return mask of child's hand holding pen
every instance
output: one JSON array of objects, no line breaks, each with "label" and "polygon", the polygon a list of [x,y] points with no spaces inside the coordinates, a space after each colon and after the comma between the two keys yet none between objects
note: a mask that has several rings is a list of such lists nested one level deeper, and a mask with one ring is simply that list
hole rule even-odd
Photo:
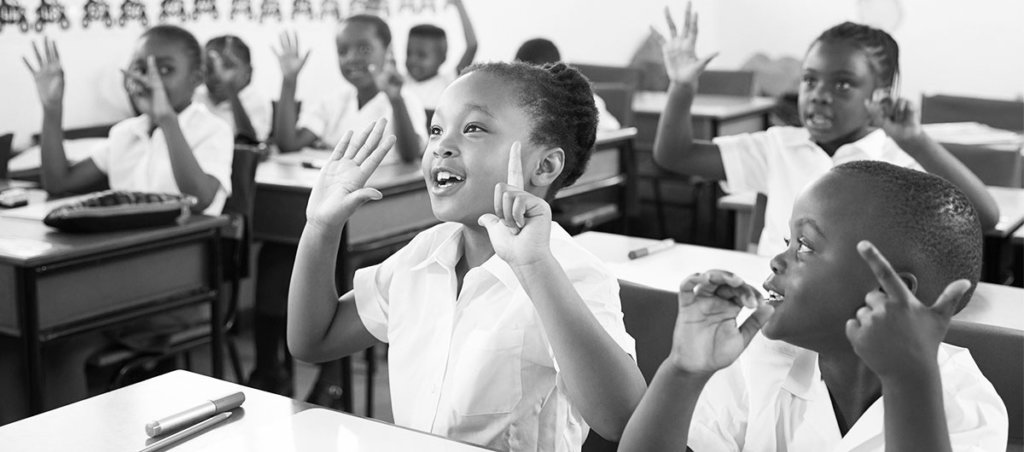
[{"label": "child's hand holding pen", "polygon": [[697,21],[698,15],[692,12],[692,6],[688,1],[684,18],[682,31],[678,32],[667,5],[665,9],[666,22],[670,33],[670,39],[666,40],[662,34],[653,28],[651,32],[662,48],[664,60],[668,77],[674,83],[696,86],[700,75],[711,60],[716,57],[717,53],[701,58],[697,57],[695,50],[698,28]]},{"label": "child's hand holding pen", "polygon": [[524,180],[521,151],[521,145],[518,141],[512,144],[509,154],[507,183],[496,183],[494,194],[494,213],[488,213],[481,216],[477,222],[486,228],[496,254],[512,266],[536,263],[550,255],[551,208],[544,200],[523,190]]},{"label": "child's hand holding pen", "polygon": [[64,74],[58,50],[54,41],[44,37],[42,54],[34,41],[32,46],[36,57],[37,66],[35,69],[26,57],[22,58],[26,66],[33,76],[42,105],[44,109],[61,109],[64,91]]}]

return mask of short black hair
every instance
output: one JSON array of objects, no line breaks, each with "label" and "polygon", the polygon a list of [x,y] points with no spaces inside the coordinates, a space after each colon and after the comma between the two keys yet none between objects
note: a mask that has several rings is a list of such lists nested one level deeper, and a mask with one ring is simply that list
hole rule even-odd
[{"label": "short black hair", "polygon": [[873,72],[882,85],[898,93],[899,71],[899,46],[893,37],[883,30],[866,25],[849,22],[843,22],[824,31],[814,42],[843,42],[852,44],[860,48],[869,58]]},{"label": "short black hair", "polygon": [[436,40],[439,44],[442,55],[447,55],[447,40],[446,33],[442,28],[429,24],[420,24],[411,28],[408,35],[408,40],[412,40],[414,38],[420,38]]},{"label": "short black hair", "polygon": [[186,56],[192,68],[198,70],[202,68],[203,56],[202,49],[197,39],[188,31],[180,27],[174,25],[161,24],[152,27],[143,32],[142,37],[152,36],[181,44],[186,53]]},{"label": "short black hair", "polygon": [[886,253],[901,253],[918,277],[919,293],[928,298],[925,302],[933,301],[949,283],[959,279],[968,279],[972,285],[960,301],[957,311],[963,308],[970,299],[980,277],[982,257],[982,230],[976,210],[965,194],[953,184],[938,176],[878,161],[855,161],[836,166],[832,169],[832,173],[851,176],[868,184],[880,199],[880,211],[872,213],[871,220],[905,245],[902,250],[882,250]]},{"label": "short black hair", "polygon": [[247,65],[251,65],[251,56],[249,47],[239,37],[232,35],[224,35],[210,39],[204,47],[208,50],[216,50],[219,52],[227,52],[236,57]]},{"label": "short black hair", "polygon": [[514,59],[530,64],[539,65],[561,61],[561,56],[559,50],[552,41],[542,38],[535,38],[524,42],[519,48]]},{"label": "short black hair", "polygon": [[360,23],[370,25],[374,27],[379,38],[382,42],[385,48],[389,47],[392,39],[390,28],[384,20],[379,16],[367,14],[358,14],[349,17],[343,20],[341,24],[350,23]]},{"label": "short black hair", "polygon": [[561,188],[573,184],[583,173],[589,160],[596,139],[597,113],[589,80],[577,70],[563,63],[547,64],[541,67],[521,62],[492,62],[473,65],[465,69],[462,73],[481,72],[491,74],[519,86],[519,103],[531,114],[533,125],[529,140],[534,144],[559,147],[565,152],[565,161],[563,170],[547,193],[549,198]]}]

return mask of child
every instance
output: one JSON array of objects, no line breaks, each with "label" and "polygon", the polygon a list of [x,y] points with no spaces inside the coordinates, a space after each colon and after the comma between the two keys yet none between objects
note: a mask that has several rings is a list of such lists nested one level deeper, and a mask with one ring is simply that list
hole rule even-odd
[{"label": "child", "polygon": [[232,134],[229,127],[203,106],[192,102],[193,92],[203,80],[202,54],[198,43],[190,33],[176,26],[160,25],[145,31],[136,45],[128,70],[124,72],[126,86],[132,102],[143,114],[120,122],[111,129],[108,139],[86,160],[70,165],[64,153],[62,121],[64,76],[56,44],[46,39],[44,55],[36,47],[37,67],[24,60],[35,79],[38,92],[43,105],[44,117],[40,137],[42,186],[50,194],[84,191],[107,182],[112,189],[178,193],[196,196],[198,203],[193,210],[218,216],[231,189],[230,177],[233,154]]},{"label": "child", "polygon": [[[517,51],[515,56],[515,60],[535,65],[541,65],[561,61],[561,56],[559,50],[552,41],[541,38],[536,38],[524,42]],[[608,111],[604,100],[595,93],[594,98],[595,105],[598,110],[598,130],[619,130],[621,126],[617,119]]]},{"label": "child", "polygon": [[389,343],[390,386],[396,424],[502,450],[579,451],[589,425],[604,438],[616,439],[644,389],[644,381],[632,358],[634,343],[624,329],[616,279],[551,220],[550,207],[541,199],[574,182],[583,171],[595,138],[596,113],[587,79],[563,64],[538,67],[517,63],[492,63],[471,67],[445,90],[432,120],[431,139],[421,164],[433,211],[443,223],[417,235],[412,242],[379,265],[356,271],[353,290],[339,299],[334,284],[335,261],[343,225],[360,204],[382,196],[375,189],[361,188],[394,139],[382,139],[382,124],[342,141],[314,185],[289,294],[288,343],[296,357],[312,361],[334,360],[379,342]]},{"label": "child", "polygon": [[398,152],[387,161],[411,162],[419,158],[426,135],[426,112],[415,97],[402,93],[402,82],[389,58],[391,38],[390,29],[382,19],[376,16],[359,14],[349,17],[343,21],[336,36],[337,54],[341,74],[350,85],[339,91],[318,97],[318,102],[304,106],[296,121],[295,93],[297,77],[310,53],[300,56],[297,36],[281,33],[281,53],[277,54],[283,77],[281,94],[276,116],[276,141],[282,152],[293,152],[305,147],[332,148],[346,132],[379,117],[388,117],[398,139],[396,146]]},{"label": "child", "polygon": [[450,1],[457,9],[465,38],[466,48],[456,66],[454,73],[439,74],[439,67],[447,60],[447,38],[444,30],[434,25],[424,24],[412,27],[409,32],[405,65],[410,79],[406,85],[409,92],[418,98],[426,109],[433,111],[443,90],[473,61],[477,48],[477,42],[471,21],[461,0]]},{"label": "child", "polygon": [[[716,270],[688,277],[681,285],[679,311],[671,353],[659,369],[623,437],[620,450],[730,450],[898,451],[1005,450],[1008,424],[1005,406],[965,349],[941,343],[952,316],[969,300],[980,275],[982,237],[979,222],[969,199],[952,184],[936,176],[877,161],[858,161],[837,166],[805,190],[793,206],[789,247],[770,261],[773,273],[763,285],[771,295],[766,304],[755,289],[730,273]],[[738,327],[735,319],[742,306],[755,308],[753,315]],[[818,352],[792,356],[786,346],[769,338]],[[754,336],[763,324],[763,336]]]},{"label": "child", "polygon": [[249,47],[238,37],[231,35],[215,37],[206,43],[205,49],[207,60],[205,79],[205,87],[200,86],[195,95],[194,100],[205,105],[212,112],[232,126],[235,135],[249,142],[260,142],[268,139],[272,118],[271,101],[256,89],[250,86],[252,71]]},{"label": "child", "polygon": [[655,141],[654,158],[659,165],[674,171],[727,182],[727,191],[766,193],[765,225],[759,241],[758,254],[771,256],[781,250],[792,203],[799,191],[834,165],[853,160],[878,160],[927,171],[947,179],[964,191],[977,209],[984,229],[992,228],[998,221],[998,208],[982,183],[960,162],[922,130],[918,111],[906,100],[897,98],[898,46],[891,36],[881,30],[847,22],[828,29],[812,43],[803,61],[803,76],[799,93],[799,108],[804,127],[773,127],[763,132],[715,138],[712,142],[694,140],[690,114],[699,75],[714,56],[698,58],[694,52],[698,22],[688,3],[681,34],[666,12],[672,41],[662,41],[665,61],[671,81],[666,108],[661,117]]}]

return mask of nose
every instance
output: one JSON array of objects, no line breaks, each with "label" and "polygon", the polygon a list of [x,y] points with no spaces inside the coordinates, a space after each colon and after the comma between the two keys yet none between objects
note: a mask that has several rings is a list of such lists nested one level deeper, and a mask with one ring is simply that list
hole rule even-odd
[{"label": "nose", "polygon": [[455,142],[456,141],[455,134],[443,134],[441,138],[437,142],[437,146],[434,148],[433,153],[437,158],[450,158],[459,155],[458,147]]},{"label": "nose", "polygon": [[783,273],[786,267],[785,259],[785,255],[787,251],[783,251],[775,256],[770,260],[770,267],[773,273],[777,275]]},{"label": "nose", "polygon": [[830,90],[825,83],[819,83],[817,86],[811,89],[811,98],[813,102],[824,104],[830,104],[832,101],[832,94]]}]

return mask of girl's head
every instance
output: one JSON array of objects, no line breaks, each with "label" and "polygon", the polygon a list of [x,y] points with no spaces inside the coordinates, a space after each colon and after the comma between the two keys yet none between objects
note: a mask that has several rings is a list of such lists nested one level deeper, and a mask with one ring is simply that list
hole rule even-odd
[{"label": "girl's head", "polygon": [[804,59],[802,80],[799,95],[799,107],[801,120],[815,141],[821,144],[841,145],[859,139],[872,130],[870,118],[864,102],[897,96],[899,48],[894,39],[884,31],[864,25],[846,22],[824,31],[811,45]]},{"label": "girl's head", "polygon": [[494,184],[506,181],[509,151],[514,142],[521,142],[525,190],[539,196],[552,197],[559,188],[573,184],[584,171],[596,138],[597,114],[589,81],[576,70],[561,63],[539,67],[518,62],[480,64],[469,67],[443,93],[431,121],[430,138],[422,160],[422,168],[428,187],[435,215],[443,221],[455,221],[474,226],[480,214],[493,211]]},{"label": "girl's head", "polygon": [[238,70],[243,82],[241,86],[247,86],[251,80],[252,71],[250,49],[240,38],[232,35],[224,35],[209,40],[205,46],[205,55],[207,59],[205,83],[212,99],[217,102],[226,100],[229,96],[227,88],[223,86],[213,72],[215,68],[211,60],[211,53],[215,52],[222,56],[221,60],[227,70]]},{"label": "girl's head", "polygon": [[[129,65],[128,71],[143,75],[147,74],[147,58],[151,56],[155,58],[157,69],[160,73],[167,96],[174,109],[179,112],[190,104],[194,90],[204,81],[204,73],[201,47],[193,35],[180,27],[169,25],[157,25],[144,32],[136,44]],[[126,88],[133,104],[142,112],[148,112],[151,108],[152,93],[140,84],[132,82],[126,78]]]},{"label": "girl's head", "polygon": [[345,79],[359,89],[375,89],[374,74],[382,69],[386,61],[387,53],[391,40],[390,30],[386,22],[379,17],[371,15],[360,14],[349,17],[342,22],[336,36],[336,45],[340,71]]}]

